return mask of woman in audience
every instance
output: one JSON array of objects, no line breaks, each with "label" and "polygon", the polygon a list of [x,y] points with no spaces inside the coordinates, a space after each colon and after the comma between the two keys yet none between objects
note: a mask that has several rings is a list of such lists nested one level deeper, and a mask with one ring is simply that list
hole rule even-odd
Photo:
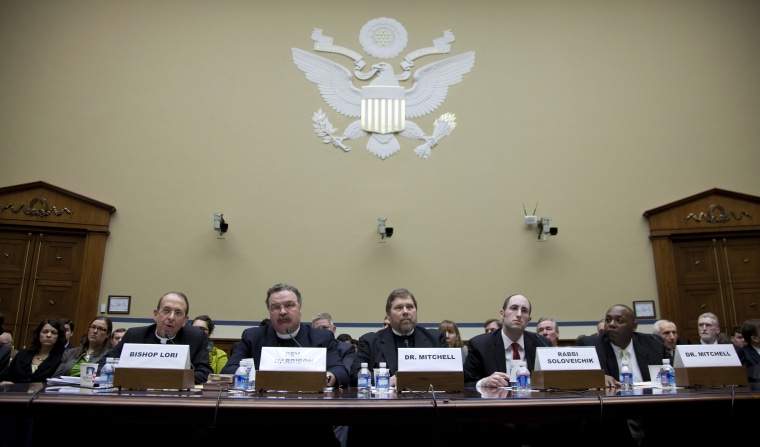
[{"label": "woman in audience", "polygon": [[460,348],[462,352],[462,358],[463,364],[468,352],[461,338],[460,332],[456,323],[450,320],[444,320],[438,325],[438,330],[446,332],[446,338],[449,348]]},{"label": "woman in audience", "polygon": [[210,338],[215,328],[215,325],[212,319],[207,315],[202,315],[195,318],[192,322],[192,326],[196,327],[204,331],[209,338],[208,344],[209,356],[209,363],[215,374],[220,374],[222,369],[226,364],[228,360],[228,356],[225,351],[213,346],[213,343]]},{"label": "woman in audience", "polygon": [[42,321],[34,331],[32,345],[26,349],[20,350],[13,358],[5,375],[1,379],[3,384],[19,383],[43,382],[48,378],[52,377],[61,362],[65,341],[64,330],[58,319],[49,318]]},{"label": "woman in audience", "polygon": [[82,340],[79,347],[68,349],[64,352],[61,363],[52,377],[71,376],[80,377],[81,363],[98,363],[102,356],[111,348],[110,339],[112,331],[112,322],[110,318],[106,316],[97,316],[89,323],[87,335]]}]

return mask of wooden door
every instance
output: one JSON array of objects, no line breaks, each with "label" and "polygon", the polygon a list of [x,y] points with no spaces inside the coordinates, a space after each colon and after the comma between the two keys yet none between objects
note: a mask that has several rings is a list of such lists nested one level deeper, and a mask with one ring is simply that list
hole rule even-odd
[{"label": "wooden door", "polygon": [[76,347],[92,318],[98,314],[99,292],[109,219],[116,208],[42,182],[0,188],[0,310],[5,318],[4,329],[13,335],[15,348],[22,349],[31,342],[31,333],[42,320],[48,318],[69,318],[75,323],[71,343]]},{"label": "wooden door", "polygon": [[15,346],[28,346],[31,342],[32,332],[41,320],[48,318],[71,318],[78,314],[79,294],[84,256],[85,236],[0,231],[0,309],[6,320],[5,330],[12,333]]},{"label": "wooden door", "polygon": [[698,316],[705,312],[713,312],[719,317],[721,332],[729,333],[734,326],[740,326],[746,319],[757,318],[760,314],[760,238],[735,236],[718,238],[709,237],[692,240],[674,240],[675,275],[678,286],[678,304],[683,323],[679,330],[681,336],[695,342],[699,339],[697,324]]},{"label": "wooden door", "polygon": [[722,332],[728,332],[748,319],[760,317],[760,197],[718,189],[712,189],[645,212],[644,216],[648,218],[653,249],[660,312],[659,317],[675,322],[681,338],[688,338],[692,343],[699,342],[697,320],[703,312],[714,312],[719,318]]}]

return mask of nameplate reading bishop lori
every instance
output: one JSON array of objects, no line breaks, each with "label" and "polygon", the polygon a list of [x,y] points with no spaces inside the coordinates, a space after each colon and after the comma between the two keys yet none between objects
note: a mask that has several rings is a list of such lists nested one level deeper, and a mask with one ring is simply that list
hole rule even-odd
[{"label": "nameplate reading bishop lori", "polygon": [[190,369],[189,349],[189,345],[161,344],[146,344],[124,343],[118,366],[125,368],[177,369]]}]

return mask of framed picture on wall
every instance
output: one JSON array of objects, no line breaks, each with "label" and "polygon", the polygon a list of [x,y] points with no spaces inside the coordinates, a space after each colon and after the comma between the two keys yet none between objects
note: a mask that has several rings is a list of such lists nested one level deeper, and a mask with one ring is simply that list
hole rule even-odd
[{"label": "framed picture on wall", "polygon": [[656,317],[655,310],[655,301],[633,301],[633,306],[636,318],[639,319],[652,319]]},{"label": "framed picture on wall", "polygon": [[108,300],[108,313],[113,314],[129,314],[130,310],[130,306],[131,296],[125,296],[109,295]]}]

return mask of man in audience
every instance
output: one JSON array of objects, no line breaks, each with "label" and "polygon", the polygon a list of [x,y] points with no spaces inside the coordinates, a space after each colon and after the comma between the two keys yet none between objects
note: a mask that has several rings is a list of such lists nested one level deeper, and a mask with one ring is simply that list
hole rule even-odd
[{"label": "man in audience", "polygon": [[302,299],[301,292],[294,286],[283,283],[273,285],[267,292],[265,303],[270,315],[270,324],[245,329],[222,372],[226,374],[234,374],[239,366],[241,360],[245,358],[254,358],[255,369],[259,370],[262,346],[275,347],[279,346],[290,347],[326,347],[326,386],[331,387],[347,386],[349,382],[348,373],[341,360],[339,352],[339,343],[336,339],[333,332],[314,328],[301,322],[302,312]]},{"label": "man in audience", "polygon": [[383,329],[384,329],[390,326],[390,321],[387,315],[384,317],[383,324]]},{"label": "man in audience", "polygon": [[470,339],[468,343],[468,354],[464,366],[464,378],[466,386],[489,387],[501,387],[510,385],[509,371],[507,367],[510,358],[510,366],[521,360],[526,361],[529,370],[533,372],[536,348],[540,346],[547,347],[552,345],[549,339],[524,330],[531,319],[531,304],[525,296],[517,294],[506,298],[499,312],[502,320],[502,330],[489,333],[480,334]]},{"label": "man in audience", "polygon": [[125,328],[118,328],[113,331],[111,337],[110,342],[112,346],[116,346],[122,340],[124,333],[128,330]]},{"label": "man in audience", "polygon": [[9,348],[10,352],[10,356],[9,361],[15,356],[18,350],[13,347],[13,340],[11,332],[2,332],[0,335],[0,346],[5,346]]},{"label": "man in audience", "polygon": [[65,339],[64,348],[67,349],[75,347],[70,343],[70,339],[73,333],[74,328],[74,324],[72,320],[68,318],[60,318],[59,321],[64,330],[65,335]]},{"label": "man in audience", "polygon": [[739,354],[741,362],[747,368],[748,382],[760,382],[760,319],[751,319],[744,322],[742,326],[742,334],[744,339],[747,343],[741,350]]},{"label": "man in audience", "polygon": [[187,296],[181,292],[169,292],[160,297],[157,306],[153,311],[154,325],[130,328],[123,336],[121,342],[106,353],[99,362],[99,369],[105,364],[108,357],[120,358],[124,343],[155,344],[166,344],[189,345],[189,351],[190,361],[194,370],[194,379],[196,384],[207,383],[208,375],[213,372],[209,362],[209,357],[207,349],[208,339],[205,333],[197,328],[185,325],[188,320],[189,302]]},{"label": "man in audience", "polygon": [[596,335],[601,335],[602,333],[605,329],[605,319],[601,319],[597,324],[597,330]]},{"label": "man in audience", "polygon": [[[328,313],[318,313],[312,317],[312,327],[318,329],[325,329],[333,333],[334,337],[337,329],[330,314]],[[340,342],[337,346],[338,351],[345,367],[347,372],[351,370],[356,351],[353,344]]]},{"label": "man in audience", "polygon": [[553,318],[545,317],[541,317],[538,321],[536,331],[537,334],[542,336],[550,340],[553,347],[557,347],[558,345],[559,332],[557,323]]},{"label": "man in audience", "polygon": [[666,346],[667,358],[671,359],[671,364],[673,364],[674,356],[675,351],[678,339],[677,330],[675,323],[668,320],[661,319],[655,322],[653,326],[653,334],[659,335],[663,340],[663,341]]},{"label": "man in audience", "polygon": [[748,342],[744,338],[742,334],[742,327],[736,326],[731,330],[730,340],[733,345],[740,351],[744,346],[747,346]]},{"label": "man in audience", "polygon": [[698,319],[698,329],[700,337],[700,344],[718,344],[717,336],[720,331],[719,318],[713,313],[707,312],[700,315]]},{"label": "man in audience", "polygon": [[484,332],[487,333],[496,331],[500,330],[502,326],[502,321],[499,319],[493,318],[485,321],[484,326]]},{"label": "man in audience", "polygon": [[390,385],[395,388],[396,382],[395,374],[398,369],[398,356],[397,351],[398,347],[421,348],[444,348],[448,347],[445,333],[436,329],[427,329],[417,324],[417,302],[412,292],[402,287],[391,292],[386,301],[386,313],[391,326],[381,330],[364,334],[359,339],[359,347],[351,371],[351,386],[357,386],[357,376],[362,363],[368,363],[370,371],[379,367],[379,362],[385,362],[391,374]]}]

